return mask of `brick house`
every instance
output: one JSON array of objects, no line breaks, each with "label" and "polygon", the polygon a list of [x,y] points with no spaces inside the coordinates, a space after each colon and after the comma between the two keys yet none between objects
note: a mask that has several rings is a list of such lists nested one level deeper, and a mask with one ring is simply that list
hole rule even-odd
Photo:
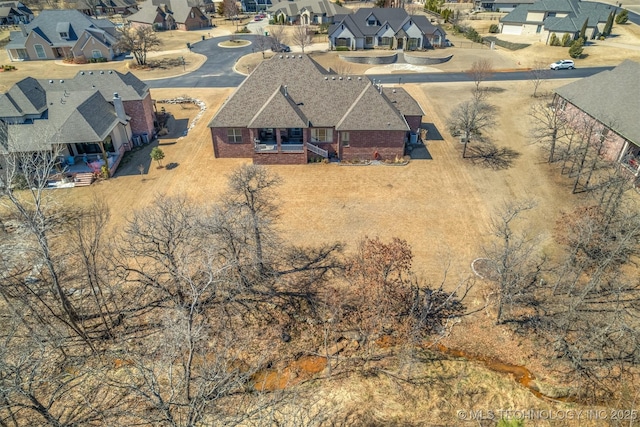
[{"label": "brick house", "polygon": [[330,49],[340,47],[352,50],[381,48],[388,49],[402,49],[406,50],[427,49],[444,46],[446,33],[441,27],[434,25],[424,15],[410,15],[402,8],[362,8],[351,14],[334,16],[334,24],[329,27],[328,34]]},{"label": "brick house", "polygon": [[21,30],[10,32],[10,42],[5,46],[11,61],[36,60],[45,60],[69,58],[104,58],[110,60],[120,53],[114,48],[117,38],[116,28],[108,19],[97,19],[89,17],[77,10],[43,10],[34,20],[27,24],[21,24]]},{"label": "brick house", "polygon": [[74,2],[69,2],[70,6],[89,16],[111,16],[117,14],[124,16],[127,16],[137,12],[138,10],[137,2],[134,0],[78,0]]},{"label": "brick house", "polygon": [[129,23],[134,27],[139,26],[152,26],[157,29],[164,30],[170,30],[174,29],[190,31],[210,27],[211,23],[207,13],[215,7],[213,1],[191,0],[147,0],[140,4],[140,10],[126,18]]},{"label": "brick house", "polygon": [[627,60],[610,71],[605,71],[555,89],[555,104],[574,121],[582,126],[588,122],[594,138],[598,138],[602,144],[601,155],[606,159],[620,164],[638,179],[640,175],[640,121],[637,116],[640,109],[640,63]]},{"label": "brick house", "polygon": [[70,166],[87,159],[100,160],[103,146],[108,155],[110,169],[114,172],[125,151],[130,150],[139,136],[146,136],[147,141],[154,136],[154,110],[148,86],[130,73],[124,74],[111,70],[79,71],[73,79],[63,80],[39,80],[29,77],[22,80],[11,87],[7,93],[0,95],[0,126],[3,130],[0,134],[0,153],[5,154],[21,152],[50,151],[57,147],[61,149],[61,162]]},{"label": "brick house", "polygon": [[276,55],[270,60],[261,63],[234,92],[208,124],[211,130],[215,158],[252,158],[255,164],[305,164],[311,156],[333,157],[344,160],[361,159],[393,159],[404,155],[405,144],[410,134],[419,130],[423,112],[419,105],[401,88],[383,90],[362,76],[344,76],[328,72],[306,55]]}]

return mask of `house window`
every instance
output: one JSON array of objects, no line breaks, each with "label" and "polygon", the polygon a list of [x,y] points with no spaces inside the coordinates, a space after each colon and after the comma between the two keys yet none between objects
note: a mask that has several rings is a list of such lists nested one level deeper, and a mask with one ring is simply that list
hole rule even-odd
[{"label": "house window", "polygon": [[374,41],[374,37],[370,36],[366,36],[368,37],[365,37],[365,44],[368,45],[373,45]]},{"label": "house window", "polygon": [[68,33],[66,32],[61,32],[59,33],[61,38],[66,39],[68,38]]},{"label": "house window", "polygon": [[332,128],[311,128],[311,142],[333,142],[332,133]]},{"label": "house window", "polygon": [[349,147],[350,145],[349,140],[350,142],[350,136],[349,132],[341,132],[341,142],[343,147]]},{"label": "house window", "polygon": [[194,12],[191,12],[190,16],[192,17],[190,18],[194,18],[195,17]]},{"label": "house window", "polygon": [[371,16],[373,17],[369,17],[367,21],[367,26],[376,26],[377,21],[375,17]]},{"label": "house window", "polygon": [[99,50],[92,50],[92,57],[95,58],[102,58],[103,56],[101,51]]},{"label": "house window", "polygon": [[409,38],[408,41],[407,48],[410,50],[414,50],[418,48],[419,46],[419,39],[417,38]]},{"label": "house window", "polygon": [[290,134],[292,138],[301,138],[302,136],[302,129],[300,128],[294,128],[290,129]]},{"label": "house window", "polygon": [[390,37],[382,37],[380,41],[380,45],[383,46],[391,46],[392,44],[392,38]]},{"label": "house window", "polygon": [[34,47],[36,54],[37,57],[41,59],[46,59],[46,55],[43,46],[40,44],[35,44]]},{"label": "house window", "polygon": [[242,129],[238,128],[229,128],[227,131],[228,139],[228,143],[242,143]]}]

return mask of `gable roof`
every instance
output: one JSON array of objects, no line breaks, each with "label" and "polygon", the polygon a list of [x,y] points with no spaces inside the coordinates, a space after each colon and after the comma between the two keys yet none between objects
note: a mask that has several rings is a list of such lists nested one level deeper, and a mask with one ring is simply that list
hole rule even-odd
[{"label": "gable roof", "polygon": [[607,21],[609,14],[613,11],[612,6],[599,3],[587,2],[583,2],[579,0],[539,0],[532,4],[521,4],[501,19],[500,22],[510,24],[522,24],[531,22],[527,20],[529,12],[546,12],[567,13],[566,17],[548,17],[542,21],[545,29],[550,31],[569,32],[579,31],[586,20],[591,28],[595,27],[598,23],[602,23]]},{"label": "gable roof", "polygon": [[[556,89],[557,94],[633,143],[640,146],[640,121],[637,116],[640,108],[640,63],[627,60],[610,71],[605,71],[589,77],[584,78]],[[625,94],[617,97],[616,94]]]},{"label": "gable roof", "polygon": [[298,16],[304,10],[308,10],[317,15],[327,16],[331,17],[332,16],[350,14],[352,10],[327,0],[298,0],[294,1],[284,0],[275,3],[266,10],[272,14],[281,11],[288,16]]},{"label": "gable roof", "polygon": [[306,55],[276,55],[271,60],[262,62],[236,90],[224,104],[210,122],[209,127],[243,128],[248,127],[334,127],[339,125],[341,130],[409,130],[408,126],[404,118],[387,98],[381,95],[367,78],[355,76],[342,76],[327,73],[314,61]]},{"label": "gable roof", "polygon": [[[396,8],[363,8],[350,15],[337,15],[334,19],[334,23],[329,27],[328,34],[330,35],[342,25],[348,28],[355,37],[374,36],[383,26],[388,25],[395,32],[399,31],[408,21],[412,21],[425,35],[431,35],[438,31],[445,33],[439,26],[434,26],[424,15],[408,15],[404,9]],[[380,25],[367,25],[368,19],[372,15]]]},{"label": "gable roof", "polygon": [[[19,48],[23,47],[27,37],[23,33],[30,34],[32,31],[38,34],[53,47],[58,47],[67,46],[72,47],[85,32],[86,30],[93,29],[95,34],[99,33],[102,40],[105,44],[109,45],[115,42],[115,25],[110,21],[106,19],[96,19],[89,17],[77,10],[43,10],[34,20],[27,24],[24,24],[24,33],[22,31],[10,32],[11,41],[7,44],[6,48]],[[68,37],[64,38],[60,37],[60,31],[68,33]]]},{"label": "gable roof", "polygon": [[[5,150],[29,152],[48,149],[53,143],[95,142],[103,140],[114,127],[119,120],[112,102],[114,92],[118,92],[123,101],[142,100],[148,96],[148,86],[130,73],[124,74],[111,70],[81,71],[71,80],[38,80],[31,78],[26,78],[17,83],[5,94],[0,94],[0,123],[6,130],[0,133],[0,144]],[[11,125],[12,118],[26,118],[34,118],[31,123]]]},{"label": "gable roof", "polygon": [[200,5],[205,3],[199,0],[147,0],[140,4],[140,10],[126,18],[128,21],[145,23],[149,24],[153,24],[159,12],[163,17],[170,14],[177,23],[183,23],[188,19],[192,9],[196,9],[200,12]]}]

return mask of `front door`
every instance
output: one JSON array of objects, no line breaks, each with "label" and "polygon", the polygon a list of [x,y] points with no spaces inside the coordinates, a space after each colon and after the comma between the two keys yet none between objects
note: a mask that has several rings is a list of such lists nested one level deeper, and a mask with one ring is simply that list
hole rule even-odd
[{"label": "front door", "polygon": [[402,38],[398,38],[397,41],[397,48],[398,50],[402,50],[404,45],[404,39]]}]

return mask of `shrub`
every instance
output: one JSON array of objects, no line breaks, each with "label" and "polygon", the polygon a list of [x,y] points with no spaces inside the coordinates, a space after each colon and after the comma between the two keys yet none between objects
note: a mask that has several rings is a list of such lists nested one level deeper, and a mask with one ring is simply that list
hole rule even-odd
[{"label": "shrub", "polygon": [[582,56],[583,50],[583,39],[579,38],[572,43],[570,48],[569,49],[569,54],[571,58],[579,58]]},{"label": "shrub", "polygon": [[499,33],[499,26],[496,24],[491,24],[489,28],[489,33]]},{"label": "shrub", "polygon": [[624,9],[616,16],[615,21],[616,24],[624,24],[628,22],[628,11],[625,9]]},{"label": "shrub", "polygon": [[560,46],[561,44],[557,37],[556,33],[552,33],[550,37],[549,44],[551,46]]},{"label": "shrub", "polygon": [[350,49],[348,47],[344,46],[338,46],[334,49],[337,51],[349,51]]},{"label": "shrub", "polygon": [[236,33],[250,33],[250,30],[246,27],[248,26],[244,26],[244,27],[237,30]]},{"label": "shrub", "polygon": [[517,50],[525,48],[530,46],[530,44],[510,42],[498,39],[497,38],[492,36],[489,36],[484,38],[484,40],[495,43],[497,45],[506,48],[510,50]]},{"label": "shrub", "polygon": [[571,45],[572,41],[571,36],[567,33],[565,33],[562,38],[562,46],[567,47],[568,47]]}]

